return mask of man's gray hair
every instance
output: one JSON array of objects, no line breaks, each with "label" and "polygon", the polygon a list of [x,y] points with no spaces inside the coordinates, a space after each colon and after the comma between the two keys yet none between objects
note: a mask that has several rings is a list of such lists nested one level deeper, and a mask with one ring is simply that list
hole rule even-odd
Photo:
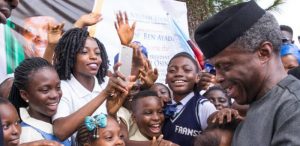
[{"label": "man's gray hair", "polygon": [[253,52],[260,46],[262,42],[268,41],[272,43],[274,51],[274,52],[279,53],[280,47],[282,40],[281,41],[282,36],[279,25],[277,21],[273,15],[267,12],[266,13],[257,22],[240,37],[234,42],[231,45],[232,47],[242,49]]}]

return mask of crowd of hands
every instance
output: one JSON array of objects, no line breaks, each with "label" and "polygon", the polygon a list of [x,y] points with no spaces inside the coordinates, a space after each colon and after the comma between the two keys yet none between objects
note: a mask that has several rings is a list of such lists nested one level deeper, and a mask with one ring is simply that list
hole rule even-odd
[{"label": "crowd of hands", "polygon": [[[115,116],[120,107],[121,107],[130,93],[131,89],[135,87],[139,83],[144,89],[149,88],[154,84],[158,77],[158,70],[152,67],[150,61],[143,55],[141,51],[140,44],[132,42],[136,25],[134,21],[132,25],[129,24],[128,19],[126,12],[118,12],[116,15],[116,21],[114,24],[121,43],[124,47],[125,46],[132,48],[133,50],[132,67],[131,76],[129,77],[124,76],[118,69],[123,63],[117,62],[113,67],[113,72],[108,71],[107,75],[109,79],[107,86],[104,90],[107,98],[107,111],[109,115]],[[48,45],[45,51],[43,58],[52,63],[53,61],[54,49],[59,40],[63,34],[64,30],[64,23],[56,24],[52,24],[48,23]],[[234,119],[243,120],[238,111],[231,108],[225,108],[221,110],[214,113],[208,120],[209,125],[217,124],[221,124],[225,123],[230,122]],[[94,25],[99,22],[103,19],[101,14],[91,13],[82,16],[74,23],[74,27],[81,28]],[[200,71],[200,80],[198,84],[198,89],[206,90],[212,83],[216,83],[218,82],[215,75],[213,75],[204,71]],[[20,144],[20,146],[57,146],[62,144],[57,142],[46,140],[35,141],[35,142]],[[163,135],[157,137],[153,137],[150,146],[161,146],[168,145],[177,146],[175,144],[163,139]]]},{"label": "crowd of hands", "polygon": [[[108,98],[108,113],[114,115],[125,100],[131,88],[135,86],[137,79],[142,84],[143,88],[150,88],[158,78],[158,72],[156,68],[153,69],[150,62],[142,53],[140,48],[140,44],[132,42],[134,35],[135,27],[136,23],[135,22],[130,26],[128,21],[128,17],[126,13],[118,12],[116,15],[116,21],[114,24],[121,43],[124,47],[125,46],[129,47],[133,49],[132,68],[131,77],[126,77],[117,69],[123,64],[120,62],[116,63],[113,67],[113,72],[108,71],[107,75],[109,79],[107,86],[104,90]],[[45,52],[44,57],[47,61],[52,62],[53,55],[55,47],[59,40],[63,34],[64,23],[59,24],[48,24],[48,45]],[[99,22],[103,19],[101,14],[94,13],[90,13],[82,16],[74,23],[74,27],[81,28],[94,25]]]}]

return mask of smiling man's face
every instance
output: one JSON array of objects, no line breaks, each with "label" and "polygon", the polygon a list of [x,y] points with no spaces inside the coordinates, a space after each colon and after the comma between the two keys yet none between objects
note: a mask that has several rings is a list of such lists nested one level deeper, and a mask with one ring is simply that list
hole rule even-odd
[{"label": "smiling man's face", "polygon": [[19,2],[19,0],[0,0],[0,23],[2,23],[6,24],[7,17],[8,18],[9,18],[11,14],[12,9],[16,8]]},{"label": "smiling man's face", "polygon": [[264,81],[265,72],[261,66],[260,59],[256,52],[250,52],[237,48],[229,46],[217,55],[210,59],[216,68],[216,76],[217,80],[223,88],[227,90],[228,96],[234,98],[237,103],[242,105],[249,104],[255,100],[257,95],[261,91],[260,85],[263,85]]}]

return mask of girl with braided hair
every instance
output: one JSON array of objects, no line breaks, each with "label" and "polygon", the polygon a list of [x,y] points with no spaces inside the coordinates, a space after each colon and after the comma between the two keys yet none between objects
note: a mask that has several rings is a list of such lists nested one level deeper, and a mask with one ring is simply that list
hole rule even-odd
[{"label": "girl with braided hair", "polygon": [[22,131],[23,131],[20,136],[20,143],[25,143],[34,141],[39,140],[51,140],[56,141],[66,146],[71,146],[70,140],[60,141],[53,133],[52,116],[56,113],[58,104],[60,100],[62,93],[60,87],[60,80],[56,71],[52,65],[43,58],[35,57],[37,58],[33,58],[25,59],[16,69],[14,75],[14,82],[10,94],[9,99],[14,106],[17,110],[22,121],[21,123]]},{"label": "girl with braided hair", "polygon": [[[58,106],[58,112],[53,116],[54,132],[59,139],[64,140],[74,134],[72,138],[75,138],[75,134],[81,123],[83,123],[85,117],[88,116],[103,113],[107,113],[106,102],[106,97],[115,95],[113,93],[123,94],[128,92],[127,84],[123,75],[117,72],[114,76],[111,76],[106,86],[105,78],[108,71],[109,63],[106,51],[104,45],[97,39],[89,36],[89,34],[87,30],[79,28],[74,28],[66,32],[59,41],[55,49],[54,58],[54,65],[61,80],[61,87],[63,94],[62,98]],[[117,69],[118,65],[115,66]]]},{"label": "girl with braided hair", "polygon": [[76,138],[76,142],[77,146],[125,146],[124,137],[124,136],[121,131],[121,128],[118,122],[114,117],[107,115],[103,114],[99,114],[92,117],[91,116],[87,116],[84,121],[84,125],[83,123],[78,130],[78,133]]}]

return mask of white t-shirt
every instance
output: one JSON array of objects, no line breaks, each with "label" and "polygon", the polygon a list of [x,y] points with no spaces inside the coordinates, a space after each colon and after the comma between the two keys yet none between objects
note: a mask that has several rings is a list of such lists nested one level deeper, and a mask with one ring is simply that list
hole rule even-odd
[{"label": "white t-shirt", "polygon": [[[210,102],[204,102],[203,104],[199,104],[198,107],[198,114],[202,128],[204,129],[207,128],[208,124],[207,125],[207,120],[210,115],[216,111],[216,109],[214,105]],[[194,93],[192,92],[190,93],[184,98],[179,102],[182,104],[178,105],[177,105],[175,114],[178,114],[182,109],[194,95]],[[177,103],[173,100],[172,99],[172,104],[176,104]]]},{"label": "white t-shirt", "polygon": [[[100,86],[96,77],[94,77],[95,79],[95,84],[92,92],[91,92],[84,87],[72,74],[70,80],[62,80],[61,83],[62,97],[59,103],[58,107],[57,112],[53,117],[52,119],[53,121],[59,118],[68,116],[73,113],[75,112],[85,105],[97,96],[104,88],[106,84],[107,83],[104,83]],[[92,114],[94,115],[102,113],[107,114],[106,103],[106,101],[104,101],[101,106],[99,106],[95,112]]]}]

